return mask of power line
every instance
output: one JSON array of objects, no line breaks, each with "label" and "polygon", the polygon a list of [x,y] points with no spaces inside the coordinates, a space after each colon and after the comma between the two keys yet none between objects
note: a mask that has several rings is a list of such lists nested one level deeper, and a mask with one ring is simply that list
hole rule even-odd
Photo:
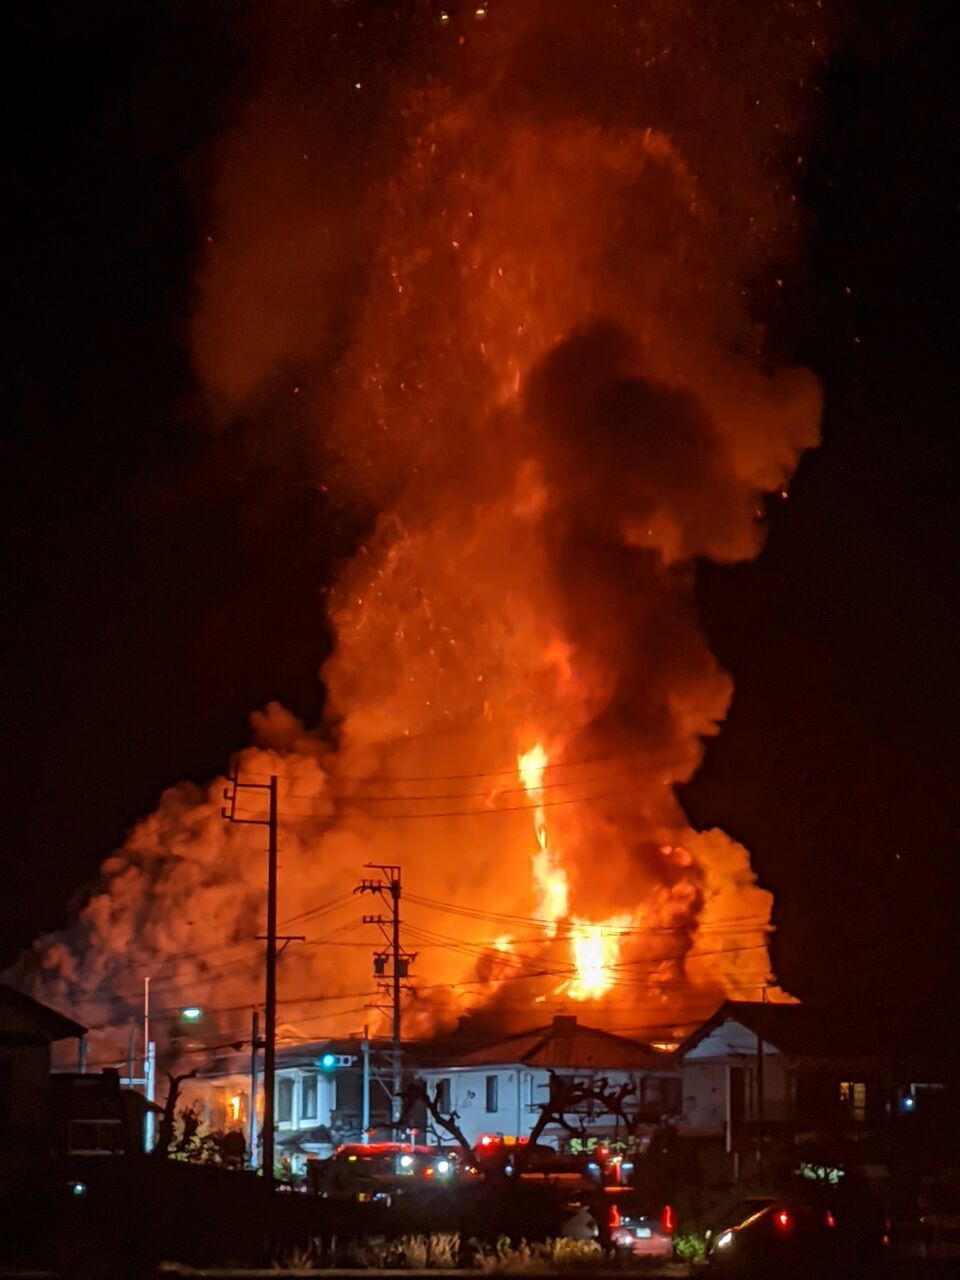
[{"label": "power line", "polygon": [[[348,802],[442,801],[469,799],[487,799],[491,794],[490,790],[482,791],[439,793],[424,795],[397,794],[393,795],[372,795],[353,792],[332,794],[330,798]],[[560,788],[594,784],[599,781],[624,777],[637,777],[641,771],[631,770],[608,774],[602,777],[576,778],[529,787],[498,788],[492,793],[497,796],[520,794],[529,795]],[[294,793],[287,793],[291,799],[314,799],[319,797]],[[381,780],[391,782],[390,778]],[[661,770],[654,771],[659,774]]]},{"label": "power line", "polygon": [[[580,804],[629,795],[635,795],[635,789],[622,789],[613,791],[592,794],[580,797],[545,801],[541,804],[530,804],[503,806],[495,808],[449,810],[426,813],[414,813],[404,812],[384,814],[380,813],[364,812],[365,818],[375,821],[412,820],[459,817],[490,816],[507,813],[526,812],[575,804]],[[350,807],[350,797],[339,797],[345,807]],[[407,797],[397,796],[397,801],[404,801]],[[296,813],[292,816],[305,817],[309,815]]]},{"label": "power line", "polygon": [[[468,773],[393,776],[382,780],[389,783],[466,781],[486,778],[509,777],[516,778],[519,766],[514,764],[508,768]],[[597,764],[605,764],[633,758],[648,754],[639,748],[632,751],[545,764],[539,771],[545,773],[561,769],[582,767]],[[374,749],[387,745],[400,744],[425,738],[435,735],[428,733],[384,740],[369,745]],[[368,776],[339,775],[331,773],[330,778],[336,782],[369,783],[376,780]],[[242,772],[251,776],[267,777],[271,774],[244,768]],[[464,726],[435,732],[436,733],[460,732],[470,727]]]},{"label": "power line", "polygon": [[[467,916],[477,919],[502,923],[512,923],[553,928],[559,926],[575,929],[576,926],[541,917],[535,917],[488,911],[408,893],[408,901],[448,914]],[[615,934],[676,933],[720,930],[721,925],[724,929],[739,927],[745,928],[766,926],[760,917],[741,917],[722,922],[718,921],[715,926],[652,926],[632,925],[618,926],[599,923],[600,927]]]}]

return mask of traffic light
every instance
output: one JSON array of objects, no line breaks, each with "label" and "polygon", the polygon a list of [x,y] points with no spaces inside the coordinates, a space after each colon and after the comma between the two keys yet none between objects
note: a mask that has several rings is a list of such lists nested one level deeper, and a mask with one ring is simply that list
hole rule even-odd
[{"label": "traffic light", "polygon": [[354,1064],[356,1060],[355,1055],[336,1054],[328,1051],[315,1061],[315,1064],[324,1075],[333,1076],[339,1068],[348,1067]]}]

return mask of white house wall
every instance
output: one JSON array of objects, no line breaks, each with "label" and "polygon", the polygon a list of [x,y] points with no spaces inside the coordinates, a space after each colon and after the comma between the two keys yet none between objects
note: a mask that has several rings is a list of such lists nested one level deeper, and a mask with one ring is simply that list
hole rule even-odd
[{"label": "white house wall", "polygon": [[[474,1146],[483,1134],[525,1136],[531,1128],[546,1094],[548,1075],[545,1070],[519,1068],[490,1067],[475,1069],[451,1069],[423,1072],[423,1078],[432,1097],[440,1080],[450,1080],[450,1108],[458,1113],[460,1126],[469,1142]],[[496,1109],[487,1111],[487,1078],[496,1079]]]},{"label": "white house wall", "polygon": [[[514,1065],[464,1068],[441,1068],[424,1071],[422,1077],[432,1098],[439,1082],[445,1079],[450,1081],[450,1106],[458,1115],[458,1122],[467,1140],[474,1146],[483,1134],[524,1137],[529,1134],[548,1095],[549,1073],[545,1068],[530,1068]],[[571,1071],[561,1073],[579,1078],[592,1074],[607,1080],[615,1087],[657,1072],[597,1071],[592,1073]],[[488,1112],[486,1105],[488,1076],[497,1080],[497,1109]],[[593,1127],[605,1133],[616,1123],[609,1114],[595,1116]],[[541,1141],[551,1142],[551,1134],[548,1128]]]},{"label": "white house wall", "polygon": [[[682,1067],[683,1087],[683,1111],[679,1131],[688,1136],[710,1136],[724,1134],[729,1117],[729,1076],[731,1069],[741,1068],[744,1073],[743,1120],[750,1121],[757,1119],[757,1036],[731,1018],[716,1028],[696,1046],[685,1054]],[[786,1060],[773,1045],[763,1042],[764,1119],[772,1124],[787,1119],[791,1114],[793,1102],[791,1078]]]}]

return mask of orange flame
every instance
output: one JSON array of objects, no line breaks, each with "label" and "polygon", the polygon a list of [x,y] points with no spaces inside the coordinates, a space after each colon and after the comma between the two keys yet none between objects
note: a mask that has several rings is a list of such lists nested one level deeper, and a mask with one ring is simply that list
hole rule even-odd
[{"label": "orange flame", "polygon": [[[549,845],[542,806],[538,802],[533,815],[538,848],[532,856],[532,870],[537,893],[537,909],[539,917],[546,922],[544,927],[548,937],[554,937],[557,930],[557,922],[565,917],[568,911],[569,891],[567,876]],[[518,769],[521,781],[526,791],[539,800],[542,791],[544,774],[548,765],[548,755],[540,742],[518,757]]]}]

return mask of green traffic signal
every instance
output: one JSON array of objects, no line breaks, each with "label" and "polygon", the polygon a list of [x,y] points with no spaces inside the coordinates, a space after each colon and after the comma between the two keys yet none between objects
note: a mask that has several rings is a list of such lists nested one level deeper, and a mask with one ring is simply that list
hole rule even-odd
[{"label": "green traffic signal", "polygon": [[338,1065],[338,1056],[328,1052],[321,1057],[318,1062],[320,1069],[326,1073],[333,1073],[336,1069]]}]

